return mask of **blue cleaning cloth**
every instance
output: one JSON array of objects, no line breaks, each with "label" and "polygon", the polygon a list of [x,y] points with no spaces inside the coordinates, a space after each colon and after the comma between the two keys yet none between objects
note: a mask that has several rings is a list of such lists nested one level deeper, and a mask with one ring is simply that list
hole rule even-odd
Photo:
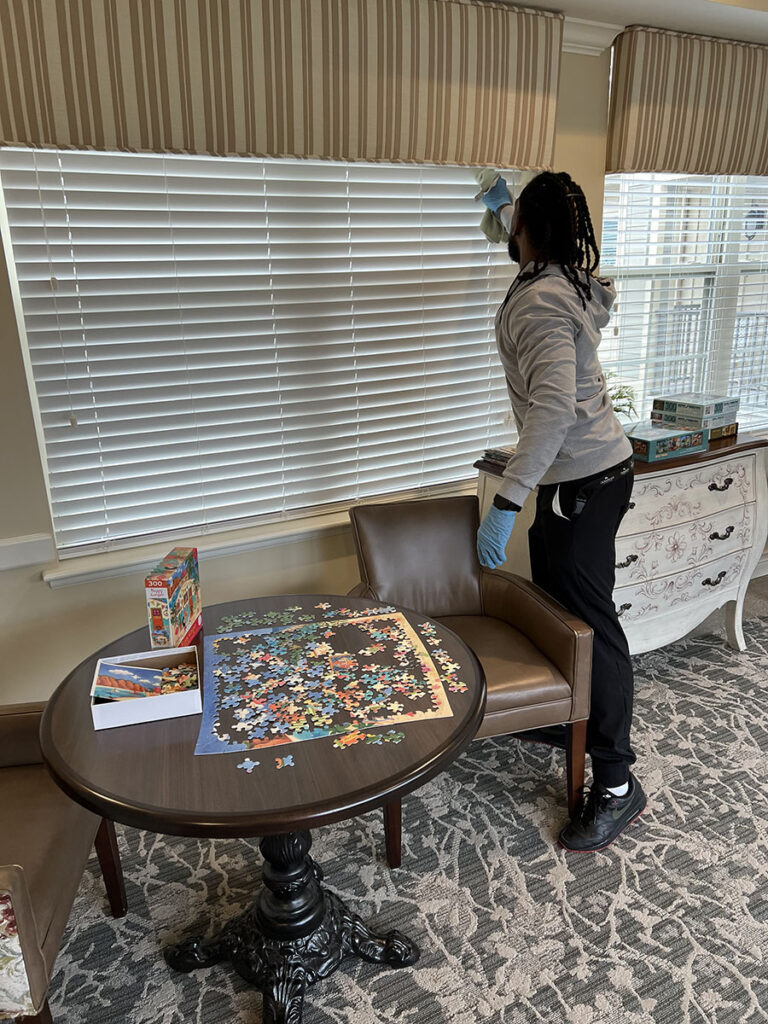
[{"label": "blue cleaning cloth", "polygon": [[497,568],[505,562],[506,558],[505,548],[514,524],[516,512],[512,510],[502,510],[492,504],[480,525],[477,536],[477,551],[481,565],[488,568]]}]

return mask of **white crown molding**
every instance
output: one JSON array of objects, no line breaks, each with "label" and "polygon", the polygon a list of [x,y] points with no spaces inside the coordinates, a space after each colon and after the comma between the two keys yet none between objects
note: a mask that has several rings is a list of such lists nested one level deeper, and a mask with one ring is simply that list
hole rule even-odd
[{"label": "white crown molding", "polygon": [[53,537],[49,534],[35,534],[33,535],[19,536],[0,540],[0,571],[35,565],[42,565],[49,562],[55,557],[56,553]]},{"label": "white crown molding", "polygon": [[564,17],[564,23],[562,48],[564,52],[595,56],[599,56],[610,46],[617,35],[623,30],[624,26],[574,18]]}]

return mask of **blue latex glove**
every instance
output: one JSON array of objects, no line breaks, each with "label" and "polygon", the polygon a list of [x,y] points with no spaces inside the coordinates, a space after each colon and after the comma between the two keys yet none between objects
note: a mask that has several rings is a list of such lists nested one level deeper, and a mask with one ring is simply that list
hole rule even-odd
[{"label": "blue latex glove", "polygon": [[498,214],[498,210],[503,206],[512,204],[512,200],[508,190],[506,181],[503,177],[499,176],[495,184],[486,192],[481,197],[485,206],[495,214]]},{"label": "blue latex glove", "polygon": [[477,551],[481,565],[488,568],[498,568],[505,562],[506,558],[505,548],[511,533],[516,515],[516,511],[499,509],[492,504],[480,525],[477,536]]}]

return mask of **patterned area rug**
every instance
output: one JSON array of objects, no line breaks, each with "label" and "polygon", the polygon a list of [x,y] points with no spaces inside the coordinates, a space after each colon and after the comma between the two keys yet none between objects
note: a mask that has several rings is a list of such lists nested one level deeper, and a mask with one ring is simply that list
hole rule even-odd
[{"label": "patterned area rug", "polygon": [[[370,923],[383,931],[396,926],[418,942],[423,954],[415,968],[395,971],[349,959],[337,973],[307,990],[305,1024],[372,1024],[380,1022],[529,1024],[738,1024],[768,1020],[768,618],[746,623],[747,651],[737,655],[717,636],[702,636],[635,658],[637,772],[649,796],[648,810],[612,848],[594,855],[567,855],[554,844],[565,815],[563,753],[509,738],[476,741],[451,769],[404,801],[404,867],[391,873],[383,861],[383,832],[380,812],[313,832],[313,854],[326,871],[326,882]],[[256,842],[184,840],[118,827],[129,902],[129,916],[117,922],[105,916],[105,899],[95,858],[81,886],[53,979],[50,1004],[57,1024],[260,1024],[262,998],[225,965],[187,975],[171,973],[162,959],[162,946],[183,936],[212,929],[249,903],[260,858]]]}]

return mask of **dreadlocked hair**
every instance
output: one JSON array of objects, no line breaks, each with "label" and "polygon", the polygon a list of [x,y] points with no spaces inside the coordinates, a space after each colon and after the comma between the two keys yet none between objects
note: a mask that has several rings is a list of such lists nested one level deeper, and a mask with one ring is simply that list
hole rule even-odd
[{"label": "dreadlocked hair", "polygon": [[518,201],[519,217],[538,256],[533,269],[517,276],[519,282],[536,278],[550,262],[556,262],[576,291],[584,310],[592,294],[591,277],[599,263],[600,256],[586,199],[580,186],[566,173],[542,172],[529,182],[519,195]]}]

